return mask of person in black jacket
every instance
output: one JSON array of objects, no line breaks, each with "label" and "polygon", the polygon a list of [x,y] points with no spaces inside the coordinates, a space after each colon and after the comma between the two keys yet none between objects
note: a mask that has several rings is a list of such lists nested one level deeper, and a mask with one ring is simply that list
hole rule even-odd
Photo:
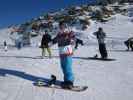
[{"label": "person in black jacket", "polygon": [[83,46],[84,45],[83,40],[82,40],[78,38],[74,38],[76,39],[75,42],[76,40],[75,47],[73,48],[78,49],[78,46],[79,44]]},{"label": "person in black jacket", "polygon": [[125,46],[126,44],[127,50],[128,51],[131,49],[133,52],[133,37],[129,38],[128,40],[124,41]]},{"label": "person in black jacket", "polygon": [[49,44],[52,40],[51,37],[52,36],[48,34],[48,31],[45,31],[45,33],[42,38],[41,43],[42,53],[42,57],[44,57],[46,52],[46,48],[47,50],[48,54],[49,52],[49,56],[51,59],[51,50]]}]

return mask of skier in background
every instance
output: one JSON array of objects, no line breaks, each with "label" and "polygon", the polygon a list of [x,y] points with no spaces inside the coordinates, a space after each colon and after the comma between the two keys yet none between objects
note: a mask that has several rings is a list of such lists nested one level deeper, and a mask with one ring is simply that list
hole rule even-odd
[{"label": "skier in background", "polygon": [[103,30],[103,28],[99,27],[98,31],[93,33],[96,37],[98,41],[99,47],[99,51],[101,55],[102,60],[103,59],[107,59],[108,55],[106,48],[105,40],[106,36],[106,34]]},{"label": "skier in background", "polygon": [[124,41],[125,46],[126,44],[127,50],[128,51],[131,49],[133,52],[133,37],[129,38],[128,40]]},{"label": "skier in background", "polygon": [[8,42],[4,41],[4,51],[6,52],[8,48],[7,47],[7,43]]},{"label": "skier in background", "polygon": [[17,49],[20,50],[23,46],[23,35],[21,34],[19,34],[16,39],[15,42]]},{"label": "skier in background", "polygon": [[84,45],[83,40],[79,39],[80,38],[75,38],[76,40],[74,41],[76,41],[75,45],[75,49],[78,49],[78,46],[79,44],[83,46]]},{"label": "skier in background", "polygon": [[47,51],[49,54],[49,58],[51,58],[51,50],[49,44],[52,40],[51,37],[51,35],[49,35],[47,30],[45,30],[45,33],[42,38],[41,42],[41,46],[40,47],[42,50],[42,59],[44,57],[46,53],[46,48],[47,50]]}]

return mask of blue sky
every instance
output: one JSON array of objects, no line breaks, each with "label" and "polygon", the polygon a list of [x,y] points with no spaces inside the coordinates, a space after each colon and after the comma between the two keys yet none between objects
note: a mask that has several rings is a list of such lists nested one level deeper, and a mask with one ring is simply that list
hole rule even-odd
[{"label": "blue sky", "polygon": [[94,1],[92,0],[0,0],[0,28],[3,27],[7,27],[9,25],[13,24],[22,23],[28,20],[30,20],[30,19],[40,15],[44,12],[44,13],[48,11],[50,11],[56,9],[63,8],[71,5],[75,5],[84,4],[90,1]]}]

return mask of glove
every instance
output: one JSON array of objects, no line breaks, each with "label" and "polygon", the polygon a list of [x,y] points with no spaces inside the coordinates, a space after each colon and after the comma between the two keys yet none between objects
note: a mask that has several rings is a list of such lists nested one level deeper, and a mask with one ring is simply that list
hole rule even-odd
[{"label": "glove", "polygon": [[51,42],[49,42],[48,45],[50,47],[54,44]]}]

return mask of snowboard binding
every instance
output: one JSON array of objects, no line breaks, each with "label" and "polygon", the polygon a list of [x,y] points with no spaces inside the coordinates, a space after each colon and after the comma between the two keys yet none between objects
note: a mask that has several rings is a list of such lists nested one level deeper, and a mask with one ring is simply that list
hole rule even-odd
[{"label": "snowboard binding", "polygon": [[48,83],[49,87],[50,86],[54,84],[55,84],[56,80],[56,76],[55,75],[51,75],[51,78],[49,82]]}]

